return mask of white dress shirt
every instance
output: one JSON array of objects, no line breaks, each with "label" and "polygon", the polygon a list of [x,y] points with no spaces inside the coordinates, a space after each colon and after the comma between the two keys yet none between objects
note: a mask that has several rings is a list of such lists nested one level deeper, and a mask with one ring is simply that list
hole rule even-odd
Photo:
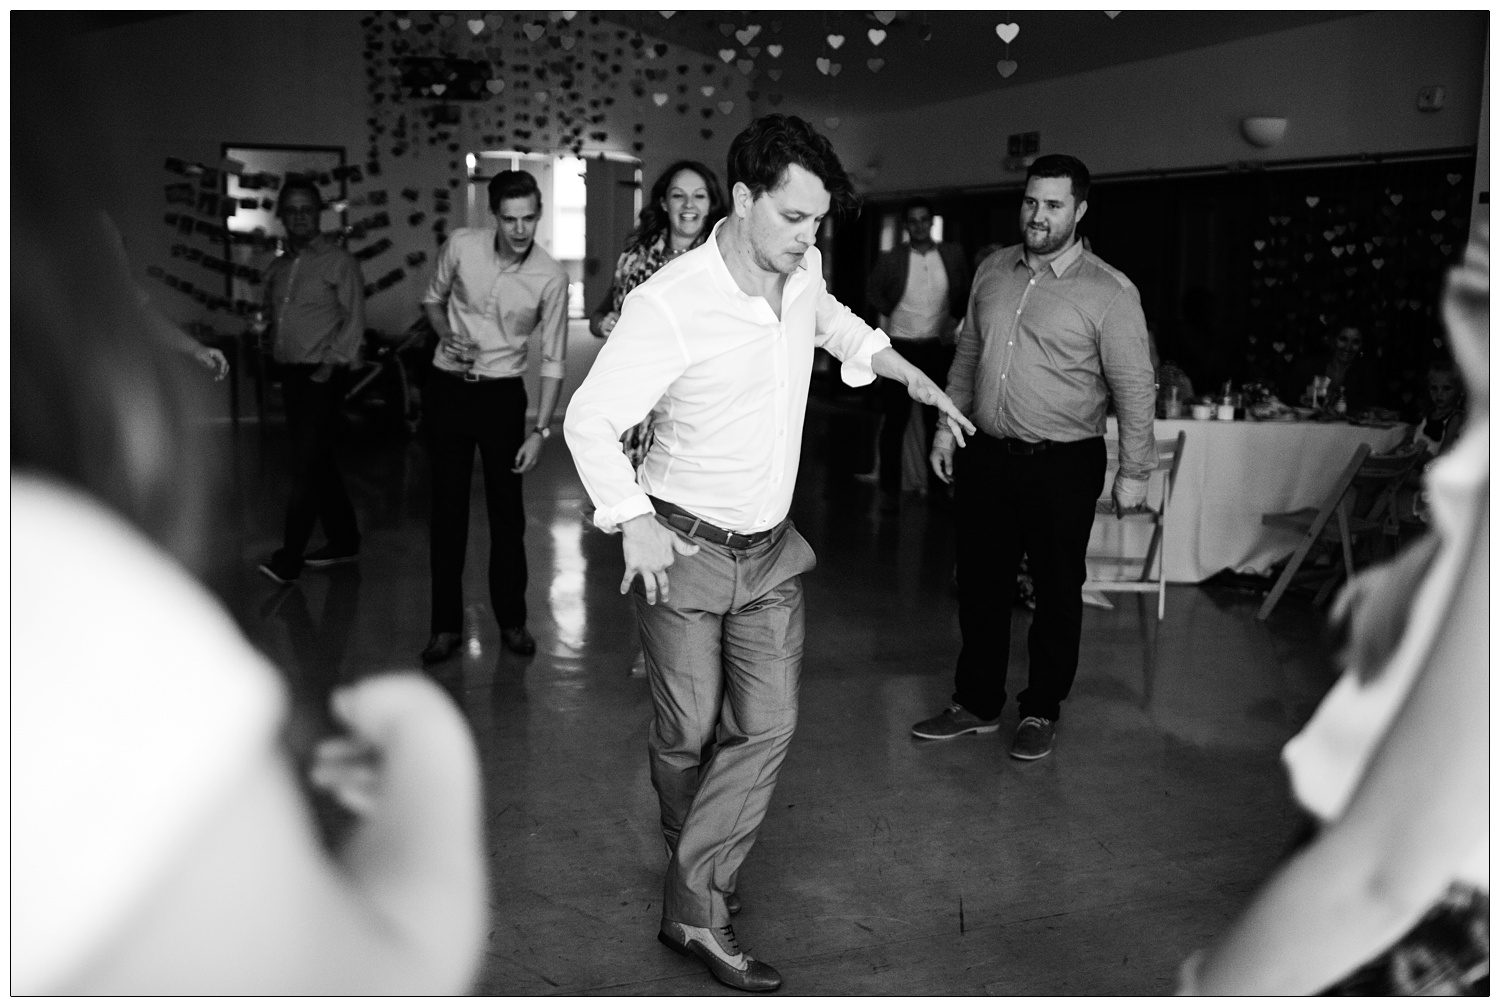
[{"label": "white dress shirt", "polygon": [[946,269],[935,244],[925,253],[910,249],[906,288],[901,299],[890,316],[890,335],[893,339],[923,341],[940,338],[950,320],[948,299],[949,287]]},{"label": "white dress shirt", "polygon": [[[814,348],[821,346],[843,362],[841,375],[846,384],[857,387],[872,382],[871,356],[891,345],[885,334],[867,324],[827,292],[818,249],[811,247],[784,285],[780,320],[765,299],[742,292],[718,251],[717,229],[707,242],[669,263],[626,296],[618,322],[569,405],[563,430],[578,472],[596,508],[595,525],[612,532],[624,521],[654,511],[647,494],[670,502],[723,529],[748,534],[770,529],[787,517],[795,484]],[[637,474],[620,448],[619,436],[650,413],[655,417],[655,441]]]},{"label": "white dress shirt", "polygon": [[452,354],[450,344],[440,341],[432,363],[440,370],[457,373],[469,372],[488,378],[525,376],[527,368],[529,340],[539,332],[542,353],[541,376],[561,379],[564,375],[567,327],[568,277],[565,269],[535,242],[519,263],[503,264],[496,249],[496,231],[491,228],[459,228],[452,233],[442,250],[424,302],[444,305],[449,326],[457,336],[478,348],[472,368]]}]

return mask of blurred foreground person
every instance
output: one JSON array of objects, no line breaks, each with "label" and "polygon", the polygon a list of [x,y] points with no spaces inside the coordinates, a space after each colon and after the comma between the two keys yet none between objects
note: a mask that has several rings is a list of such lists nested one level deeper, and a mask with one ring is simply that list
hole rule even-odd
[{"label": "blurred foreground person", "polygon": [[95,136],[49,103],[18,95],[13,155],[12,222],[12,525],[11,954],[13,994],[316,994],[461,993],[472,979],[485,924],[477,761],[462,719],[441,691],[413,675],[380,675],[334,694],[335,714],[353,738],[323,745],[312,776],[359,816],[333,856],[323,847],[280,740],[289,702],[278,675],[189,571],[202,568],[213,481],[202,421],[174,349],[152,335],[130,280],[84,199],[54,166],[80,163],[70,140],[48,122],[67,122],[74,136]]},{"label": "blurred foreground person", "polygon": [[1425,478],[1434,529],[1393,560],[1350,581],[1333,613],[1348,624],[1347,669],[1303,731],[1283,750],[1295,795],[1320,826],[1314,839],[1282,865],[1222,939],[1184,962],[1179,992],[1189,994],[1488,994],[1488,729],[1489,512],[1488,507],[1488,234],[1480,227],[1462,265],[1451,273],[1443,307],[1455,356],[1469,388],[1472,411],[1459,442],[1431,466]]}]

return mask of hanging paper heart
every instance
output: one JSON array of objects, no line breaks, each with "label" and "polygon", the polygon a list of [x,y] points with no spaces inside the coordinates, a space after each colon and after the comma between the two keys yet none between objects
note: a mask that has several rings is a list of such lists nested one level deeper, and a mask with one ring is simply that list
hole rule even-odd
[{"label": "hanging paper heart", "polygon": [[754,61],[750,59],[740,59],[735,62],[737,67],[743,75],[749,75],[754,69]]},{"label": "hanging paper heart", "polygon": [[669,19],[677,12],[674,10],[668,10],[666,11],[657,11],[664,19]]},{"label": "hanging paper heart", "polygon": [[456,21],[455,15],[451,14],[441,14],[438,19],[439,23],[445,28],[451,27]]},{"label": "hanging paper heart", "polygon": [[717,106],[721,113],[728,115],[734,110],[734,101],[725,100],[718,103]]},{"label": "hanging paper heart", "polygon": [[1278,281],[1274,278],[1268,277],[1265,282],[1266,282],[1267,286],[1275,286]]},{"label": "hanging paper heart", "polygon": [[826,124],[830,129],[837,129],[841,121],[839,117],[835,116],[830,116],[824,119]]},{"label": "hanging paper heart", "polygon": [[[1285,215],[1277,218],[1280,224],[1284,226],[1290,224],[1292,219],[1291,215]],[[1311,205],[1316,205],[1316,197],[1314,197],[1314,201]]]},{"label": "hanging paper heart", "polygon": [[1446,256],[1451,253],[1453,246],[1450,244],[1445,243],[1440,246],[1441,253]]},{"label": "hanging paper heart", "polygon": [[550,96],[546,90],[538,90],[534,92],[534,96],[537,102],[545,104],[549,100]]},{"label": "hanging paper heart", "polygon": [[1003,59],[996,63],[996,68],[1003,78],[1007,78],[1016,72],[1018,64],[1015,60]]},{"label": "hanging paper heart", "polygon": [[1280,353],[1285,350],[1286,346],[1285,342],[1273,342],[1272,347],[1275,352]]},{"label": "hanging paper heart", "polygon": [[1253,244],[1257,251],[1265,249],[1266,241],[1257,239],[1253,243]]},{"label": "hanging paper heart", "polygon": [[528,39],[534,42],[545,33],[545,26],[533,23],[524,26],[523,30]]},{"label": "hanging paper heart", "polygon": [[1252,266],[1258,270],[1262,268],[1264,264],[1263,260],[1252,260]]},{"label": "hanging paper heart", "polygon": [[897,11],[874,11],[873,14],[876,20],[885,25],[889,25],[894,19],[896,15]]},{"label": "hanging paper heart", "polygon": [[409,30],[412,25],[412,19],[403,17],[397,19],[396,23],[398,28],[403,31]]},{"label": "hanging paper heart", "polygon": [[826,37],[826,41],[829,46],[836,50],[841,47],[845,40],[844,36],[840,34],[831,34]]},{"label": "hanging paper heart", "polygon": [[1309,252],[1303,254],[1304,261],[1309,262],[1314,258],[1314,253]]},{"label": "hanging paper heart", "polygon": [[779,69],[771,69],[766,72],[772,81],[779,81],[782,75],[782,71]]},{"label": "hanging paper heart", "polygon": [[735,36],[739,41],[741,45],[747,45],[761,32],[761,25],[747,25],[745,28],[735,32]]},{"label": "hanging paper heart", "polygon": [[1439,234],[1431,234],[1430,238],[1433,244],[1436,245],[1440,243],[1443,237]]},{"label": "hanging paper heart", "polygon": [[477,36],[485,30],[485,22],[481,19],[472,19],[467,22],[467,26],[473,35]]},{"label": "hanging paper heart", "polygon": [[836,62],[830,64],[828,72],[829,76],[837,76],[842,69],[842,65]]},{"label": "hanging paper heart", "polygon": [[569,51],[575,47],[577,39],[573,36],[563,36],[559,42],[564,50]]},{"label": "hanging paper heart", "polygon": [[1393,205],[1400,205],[1403,199],[1403,195],[1393,193],[1388,197]]},{"label": "hanging paper heart", "polygon": [[887,38],[887,32],[882,29],[868,29],[867,36],[872,45],[879,46]]},{"label": "hanging paper heart", "polygon": [[1331,249],[1332,254],[1337,258],[1342,256],[1344,254],[1344,250],[1342,246],[1336,246]]},{"label": "hanging paper heart", "polygon": [[1463,176],[1460,174],[1454,173],[1450,173],[1446,175],[1447,182],[1451,185],[1456,185],[1461,181]]},{"label": "hanging paper heart", "polygon": [[486,88],[492,94],[499,94],[506,87],[504,79],[495,78],[486,81]]},{"label": "hanging paper heart", "polygon": [[720,23],[718,27],[722,35],[727,37],[735,31],[735,27],[733,23]]},{"label": "hanging paper heart", "polygon": [[1446,211],[1439,209],[1431,210],[1431,215],[1434,221],[1441,221],[1446,215]]},{"label": "hanging paper heart", "polygon": [[771,57],[778,58],[784,50],[784,47],[780,44],[771,44],[766,47],[766,50]]},{"label": "hanging paper heart", "polygon": [[1354,252],[1356,247],[1355,243],[1350,243],[1344,246],[1346,252],[1352,255]]},{"label": "hanging paper heart", "polygon": [[1306,205],[1310,208],[1314,208],[1320,203],[1320,197],[1316,196],[1307,196],[1305,199]]},{"label": "hanging paper heart", "polygon": [[1357,272],[1357,267],[1352,266],[1344,268],[1345,275],[1351,277]]},{"label": "hanging paper heart", "polygon": [[1004,43],[1009,44],[1016,38],[1019,32],[1019,25],[1015,23],[1002,23],[995,26],[996,33]]},{"label": "hanging paper heart", "polygon": [[718,55],[722,61],[726,64],[730,63],[736,56],[736,49],[722,49],[718,51]]},{"label": "hanging paper heart", "polygon": [[1115,19],[1122,11],[1116,10],[1114,11],[1105,11],[1106,15],[1111,19]]},{"label": "hanging paper heart", "polygon": [[483,19],[486,25],[492,30],[497,30],[503,22],[503,18],[500,14],[486,14]]},{"label": "hanging paper heart", "polygon": [[704,85],[699,88],[704,97],[711,97],[715,91],[714,85]]},{"label": "hanging paper heart", "polygon": [[578,12],[579,11],[574,10],[570,11],[560,11],[563,20],[570,22],[577,16]]},{"label": "hanging paper heart", "polygon": [[762,48],[758,46],[748,46],[745,51],[748,56],[752,58],[758,57]]},{"label": "hanging paper heart", "polygon": [[882,58],[872,58],[865,61],[868,68],[872,73],[877,72],[882,68],[885,62]]},{"label": "hanging paper heart", "polygon": [[827,75],[832,62],[827,57],[819,57],[814,61],[820,73]]},{"label": "hanging paper heart", "polygon": [[1369,242],[1365,242],[1363,245],[1364,251],[1368,254],[1373,251],[1373,244]]},{"label": "hanging paper heart", "polygon": [[670,97],[667,93],[657,92],[652,94],[652,99],[656,106],[660,107],[666,104]]},{"label": "hanging paper heart", "polygon": [[429,89],[433,94],[441,96],[447,89],[447,86],[444,84],[432,84]]}]

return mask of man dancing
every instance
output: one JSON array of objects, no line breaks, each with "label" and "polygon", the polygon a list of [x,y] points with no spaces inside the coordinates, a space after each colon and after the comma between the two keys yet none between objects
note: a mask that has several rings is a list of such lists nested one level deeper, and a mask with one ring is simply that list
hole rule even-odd
[{"label": "man dancing", "polygon": [[[848,385],[866,385],[878,374],[904,383],[915,401],[941,409],[957,437],[974,429],[934,383],[890,348],[885,334],[868,326],[827,292],[815,239],[824,216],[855,203],[852,187],[828,141],[799,118],[775,114],[759,118],[733,141],[727,158],[732,207],[706,243],[670,262],[626,298],[617,325],[569,406],[564,430],[579,473],[597,509],[594,522],[604,531],[622,530],[625,571],[621,592],[632,591],[656,710],[647,745],[669,858],[659,939],[674,950],[699,957],[719,981],[741,990],[772,990],[782,983],[777,971],[740,950],[729,919],[738,869],[754,843],[796,722],[803,638],[802,575],[816,563],[812,551],[787,518],[796,477],[814,347],[823,347],[843,362],[842,377]],[[656,440],[636,475],[619,447],[620,434],[654,411]]]}]

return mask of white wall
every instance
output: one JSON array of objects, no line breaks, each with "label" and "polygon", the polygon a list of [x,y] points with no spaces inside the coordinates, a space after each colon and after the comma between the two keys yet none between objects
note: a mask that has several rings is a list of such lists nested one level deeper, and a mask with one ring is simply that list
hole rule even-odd
[{"label": "white wall", "polygon": [[[100,119],[99,164],[108,168],[98,190],[125,237],[138,273],[164,312],[180,321],[213,320],[227,330],[239,325],[229,315],[210,316],[193,300],[144,275],[148,265],[163,265],[206,289],[215,288],[213,275],[170,258],[169,249],[178,239],[162,221],[169,208],[162,190],[169,181],[182,181],[163,170],[167,156],[216,165],[221,143],[343,145],[350,164],[365,163],[372,109],[365,85],[363,11],[229,11],[185,14],[84,34],[59,45],[59,58],[69,61],[82,96]],[[407,251],[426,250],[429,262],[368,302],[370,325],[397,332],[418,316],[418,302],[435,256],[431,211],[420,225],[409,228],[406,218],[415,208],[398,195],[408,185],[426,194],[452,177],[449,162],[485,145],[465,121],[453,131],[462,148],[458,153],[416,142],[403,157],[381,156],[382,175],[356,186],[352,192],[386,189],[392,226],[367,238],[389,237],[396,247],[364,265],[367,282],[403,263]],[[735,100],[733,112],[705,122],[696,110],[707,102],[699,96],[686,117],[674,111],[678,96],[663,109],[621,87],[616,106],[605,111],[609,141],[586,143],[586,150],[609,149],[634,153],[632,142],[642,140],[646,185],[671,160],[691,156],[720,170],[729,139],[748,123],[750,110],[738,72],[713,100]],[[691,61],[695,66],[716,57],[685,57],[674,46],[661,64]],[[462,225],[463,193],[454,198],[449,228]],[[374,212],[365,206],[350,212],[353,219]],[[406,107],[413,112],[424,103],[408,100]],[[710,140],[699,134],[707,126],[714,131]]]},{"label": "white wall", "polygon": [[[1250,159],[1293,159],[1474,145],[1482,91],[1487,22],[1485,12],[1374,12],[1037,83],[1005,86],[983,94],[904,111],[865,115],[807,105],[792,109],[822,128],[826,115],[839,115],[840,127],[829,132],[847,168],[866,176],[870,193],[995,184],[1022,178],[1002,169],[1008,134],[1039,129],[1043,153],[1064,152],[1080,156],[1095,174],[1223,164]],[[1253,147],[1239,136],[1238,121],[1248,115],[1282,115],[1291,121],[1285,140],[1268,151]],[[1440,113],[1418,112],[1415,101],[1419,87],[1444,85],[1448,104]]]}]

